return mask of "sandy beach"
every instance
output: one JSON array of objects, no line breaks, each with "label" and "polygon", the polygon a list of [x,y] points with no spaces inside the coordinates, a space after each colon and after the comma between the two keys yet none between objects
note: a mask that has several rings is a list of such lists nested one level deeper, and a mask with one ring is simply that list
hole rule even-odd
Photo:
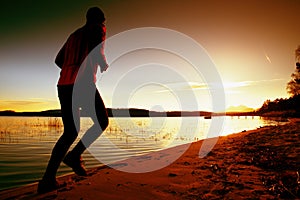
[{"label": "sandy beach", "polygon": [[89,170],[89,177],[81,177],[71,174],[58,178],[68,184],[56,191],[40,195],[36,194],[36,184],[0,192],[0,199],[123,199],[244,199],[300,199],[300,180],[299,176],[300,154],[300,120],[292,120],[288,125],[264,127],[254,130],[246,131],[219,138],[217,143],[209,154],[203,158],[199,158],[199,151],[203,141],[192,143],[179,159],[162,169],[146,173],[132,173],[124,172],[130,163],[147,167],[154,159],[167,158],[174,153],[182,151],[187,146],[183,145],[177,147],[129,159],[115,164],[113,168],[105,166]]}]

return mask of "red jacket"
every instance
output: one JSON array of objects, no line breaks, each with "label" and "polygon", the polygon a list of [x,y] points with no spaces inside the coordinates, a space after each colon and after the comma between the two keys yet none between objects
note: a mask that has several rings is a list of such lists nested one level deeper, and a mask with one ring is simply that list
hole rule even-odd
[{"label": "red jacket", "polygon": [[73,33],[69,37],[66,42],[60,50],[56,57],[55,62],[61,69],[58,85],[68,85],[73,84],[77,81],[82,80],[89,82],[96,82],[96,75],[99,64],[101,68],[101,72],[107,68],[107,64],[106,59],[104,53],[104,42],[106,34],[106,29],[104,25],[94,24],[86,24],[86,25],[78,29]]}]

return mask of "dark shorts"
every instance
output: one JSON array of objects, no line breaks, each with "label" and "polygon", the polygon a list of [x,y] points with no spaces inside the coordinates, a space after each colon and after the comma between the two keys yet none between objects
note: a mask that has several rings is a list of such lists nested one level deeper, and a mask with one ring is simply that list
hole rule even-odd
[{"label": "dark shorts", "polygon": [[58,96],[60,101],[62,117],[63,122],[65,131],[69,131],[74,132],[74,131],[79,132],[80,128],[80,116],[84,116],[89,117],[95,122],[93,123],[98,123],[101,127],[106,128],[108,121],[108,117],[106,108],[97,88],[94,84],[82,86],[81,87],[72,85],[58,85]]}]

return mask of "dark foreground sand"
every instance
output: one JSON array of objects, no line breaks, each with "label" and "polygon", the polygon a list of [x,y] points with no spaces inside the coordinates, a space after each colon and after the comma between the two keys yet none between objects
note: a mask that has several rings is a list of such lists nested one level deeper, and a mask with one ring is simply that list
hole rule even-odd
[{"label": "dark foreground sand", "polygon": [[103,167],[90,170],[88,177],[79,177],[75,175],[66,175],[58,180],[67,182],[67,186],[56,191],[41,195],[36,195],[36,184],[15,189],[0,192],[0,199],[112,199],[279,199],[300,199],[300,120],[294,120],[290,123],[282,126],[265,127],[254,130],[231,135],[226,137],[220,137],[217,143],[209,154],[203,158],[199,158],[199,150],[203,141],[193,143],[183,155],[177,160],[165,168],[156,171],[145,173],[128,173],[120,171],[122,167],[126,168],[126,163],[131,162],[145,166],[153,159],[158,159],[163,156],[171,156],[173,152],[180,152],[184,146],[181,146],[167,150],[153,153],[138,159],[123,161],[118,170],[108,167]]}]

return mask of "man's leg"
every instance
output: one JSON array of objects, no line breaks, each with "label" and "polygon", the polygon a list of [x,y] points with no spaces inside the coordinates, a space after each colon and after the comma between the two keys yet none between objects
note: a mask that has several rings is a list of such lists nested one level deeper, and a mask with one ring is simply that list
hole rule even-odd
[{"label": "man's leg", "polygon": [[79,142],[78,143],[70,153],[74,157],[75,157],[79,158],[84,151],[101,135],[103,131],[107,128],[109,121],[106,108],[102,99],[97,89],[95,89],[95,102],[94,106],[91,107],[89,103],[85,104],[87,105],[82,106],[84,111],[86,111],[88,114],[92,119],[94,123],[86,132]]},{"label": "man's leg", "polygon": [[72,88],[74,87],[68,86],[59,86],[58,91],[61,107],[62,116],[62,120],[64,125],[64,131],[62,135],[57,142],[54,147],[45,173],[43,177],[43,180],[55,181],[57,171],[68,150],[73,143],[77,138],[80,125],[80,118],[78,109],[73,118],[73,109],[72,98]]}]

